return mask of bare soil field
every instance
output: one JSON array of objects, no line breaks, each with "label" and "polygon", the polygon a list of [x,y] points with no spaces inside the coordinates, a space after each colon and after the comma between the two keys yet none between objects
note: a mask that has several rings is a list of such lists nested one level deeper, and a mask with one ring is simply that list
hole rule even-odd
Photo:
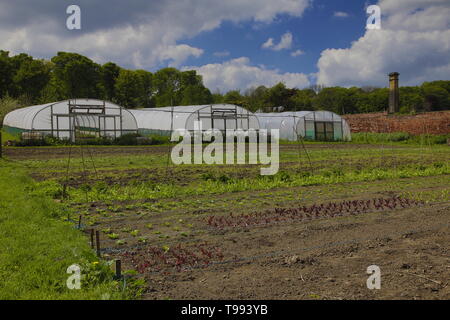
[{"label": "bare soil field", "polygon": [[[91,229],[101,230],[102,256],[106,260],[120,259],[124,269],[146,281],[143,299],[450,299],[450,211],[448,173],[423,175],[429,167],[439,171],[448,164],[448,149],[430,150],[414,149],[401,146],[385,146],[330,144],[306,145],[311,159],[298,155],[299,145],[281,145],[281,182],[272,188],[260,187],[258,173],[260,166],[253,165],[233,166],[166,166],[168,147],[89,147],[96,169],[83,167],[76,155],[69,173],[66,169],[68,148],[5,148],[10,159],[24,163],[32,177],[39,183],[68,184],[69,199],[54,198],[59,202],[67,202],[74,220],[81,218],[84,232],[88,235]],[[346,173],[356,174],[366,169],[386,170],[393,174],[387,178],[378,177],[345,182]],[[367,267],[378,265],[381,271],[381,290],[369,290],[365,284],[368,278]],[[307,178],[324,176],[324,182],[295,185],[303,175]],[[410,173],[394,174],[405,167],[415,169]],[[248,182],[244,190],[232,187],[243,181]],[[201,194],[206,185],[218,190]],[[336,182],[327,178],[336,177]]]},{"label": "bare soil field", "polygon": [[[446,204],[391,212],[382,214],[374,213],[363,216],[272,227],[249,231],[208,237],[209,244],[220,247],[224,253],[224,261],[213,263],[209,266],[182,272],[172,272],[147,275],[150,287],[144,297],[151,299],[321,299],[450,299],[450,254],[448,244],[450,240],[450,206]],[[367,277],[366,268],[371,265],[377,265],[381,268],[382,290],[368,290],[366,284]]]},{"label": "bare soil field", "polygon": [[[171,248],[177,244],[185,248],[201,243],[220,250],[220,258],[214,257],[205,265],[195,265],[177,269],[172,262],[162,263],[162,269],[147,269],[143,272],[150,285],[144,297],[150,299],[367,299],[450,299],[449,281],[450,277],[450,203],[418,205],[412,208],[366,213],[358,215],[316,219],[237,229],[213,230],[207,226],[204,212],[198,217],[193,218],[186,215],[171,213],[193,224],[196,231],[184,239],[177,239],[175,232],[164,232],[170,239],[153,239],[152,246],[160,247],[164,244]],[[105,240],[105,246],[117,249],[105,251],[113,258],[120,258],[130,269],[151,260],[145,245],[130,242],[125,248],[119,248],[110,240]],[[106,224],[115,231],[127,226],[145,233],[144,222],[162,226],[167,217],[163,213],[146,218],[116,219]],[[367,275],[366,270],[369,265],[379,265],[382,275],[382,289],[373,291],[366,288]],[[372,193],[359,196],[363,198],[381,195]],[[198,250],[192,254],[201,254]]]}]

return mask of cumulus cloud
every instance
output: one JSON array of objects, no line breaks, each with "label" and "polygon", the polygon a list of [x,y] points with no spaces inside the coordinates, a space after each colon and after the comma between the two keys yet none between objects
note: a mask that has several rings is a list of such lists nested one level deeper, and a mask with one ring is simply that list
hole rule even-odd
[{"label": "cumulus cloud", "polygon": [[345,12],[341,11],[334,12],[334,17],[344,18],[349,17],[349,14]]},{"label": "cumulus cloud", "polygon": [[379,4],[383,17],[382,30],[367,30],[364,36],[352,43],[351,48],[341,49],[328,49],[323,51],[318,62],[318,83],[330,86],[334,85],[349,86],[377,85],[382,86],[387,85],[387,73],[394,71],[400,72],[402,85],[417,85],[424,81],[443,79],[448,79],[450,72],[450,22],[448,18],[450,14],[450,3],[446,0],[380,0]]},{"label": "cumulus cloud", "polygon": [[299,49],[300,50],[293,51],[291,54],[292,57],[296,57],[304,54],[304,51],[303,51]]},{"label": "cumulus cloud", "polygon": [[237,89],[245,89],[261,85],[272,86],[279,82],[284,82],[286,86],[302,88],[310,85],[307,75],[300,73],[281,73],[275,69],[268,69],[263,66],[252,66],[248,57],[242,57],[227,61],[223,63],[209,64],[199,67],[186,67],[185,70],[195,70],[203,76],[203,80],[206,86],[213,91],[218,90],[222,92]]},{"label": "cumulus cloud", "polygon": [[75,0],[70,3],[81,7],[82,30],[70,31],[66,29],[66,9],[69,4],[62,1],[40,0],[38,5],[30,5],[30,0],[17,0],[0,2],[0,41],[2,48],[13,53],[26,52],[32,55],[42,57],[50,57],[58,51],[75,51],[93,58],[99,62],[114,61],[124,65],[149,68],[155,67],[162,63],[173,65],[179,65],[189,57],[198,57],[203,53],[202,49],[189,46],[180,42],[184,39],[196,36],[201,32],[215,29],[225,21],[238,22],[251,20],[260,23],[269,23],[282,14],[300,17],[309,4],[309,0],[279,0],[275,2],[271,0],[187,0],[183,1],[129,0],[125,6],[122,0],[99,1]]},{"label": "cumulus cloud", "polygon": [[288,32],[283,35],[279,44],[275,46],[274,46],[273,50],[277,51],[285,49],[290,49],[292,45],[293,37],[291,33],[289,32]]},{"label": "cumulus cloud", "polygon": [[180,45],[171,45],[164,48],[159,56],[159,60],[170,60],[169,66],[176,67],[180,66],[182,62],[184,62],[187,58],[191,56],[198,57],[202,55],[204,51],[201,49],[189,46],[190,45],[182,44]]},{"label": "cumulus cloud", "polygon": [[269,38],[266,42],[263,43],[262,48],[270,48],[274,46],[274,41],[273,43],[274,39],[273,38]]},{"label": "cumulus cloud", "polygon": [[292,46],[293,38],[292,33],[288,32],[287,32],[281,36],[280,42],[276,45],[274,44],[274,40],[273,38],[269,38],[262,46],[262,48],[269,49],[276,51],[280,51],[286,49],[290,49]]}]

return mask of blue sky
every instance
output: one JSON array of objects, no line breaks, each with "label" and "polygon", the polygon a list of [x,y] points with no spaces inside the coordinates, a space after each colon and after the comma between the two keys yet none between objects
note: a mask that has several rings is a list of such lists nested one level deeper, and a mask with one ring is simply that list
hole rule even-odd
[{"label": "blue sky", "polygon": [[[231,58],[249,57],[254,65],[264,65],[271,69],[278,69],[284,72],[291,72],[316,73],[318,70],[316,65],[322,51],[328,48],[348,48],[352,42],[364,35],[367,16],[365,11],[367,2],[359,0],[333,1],[317,0],[310,8],[306,9],[302,17],[293,17],[286,14],[280,15],[273,23],[267,24],[248,21],[239,23],[225,22],[218,28],[212,31],[203,32],[191,39],[185,40],[184,43],[204,49],[205,53],[200,58],[189,58],[185,64],[191,66],[199,66],[211,63],[220,63]],[[285,32],[291,32],[293,36],[293,44],[290,50],[271,51],[261,49],[261,45],[270,37],[278,41]],[[296,57],[292,57],[291,53],[299,49],[305,53]],[[229,52],[229,56],[214,56],[215,52]],[[337,17],[333,15],[337,12],[345,12],[348,17]],[[160,63],[160,67],[165,65]]]},{"label": "blue sky", "polygon": [[[244,90],[261,85],[271,86],[281,81],[289,87],[304,88],[316,83],[328,86],[387,86],[387,73],[399,71],[401,85],[418,85],[425,81],[449,80],[450,71],[450,0],[220,0],[108,0],[73,0],[65,2],[58,0],[15,0],[0,2],[0,48],[15,54],[25,52],[35,57],[49,59],[59,51],[78,52],[101,64],[112,61],[126,68],[155,71],[163,67],[171,66],[184,70],[195,70],[201,75],[206,86],[213,91]],[[377,5],[381,11],[381,30],[366,30],[367,15],[365,10],[368,5]],[[80,7],[81,30],[70,30],[65,26],[68,16],[66,9],[71,3]]]}]

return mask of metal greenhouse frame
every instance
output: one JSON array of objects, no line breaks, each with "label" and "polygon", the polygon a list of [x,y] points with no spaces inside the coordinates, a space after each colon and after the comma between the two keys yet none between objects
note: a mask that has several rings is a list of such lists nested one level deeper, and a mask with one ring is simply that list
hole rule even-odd
[{"label": "metal greenhouse frame", "polygon": [[229,129],[244,129],[242,130],[252,129],[259,130],[259,120],[253,113],[239,106],[228,104],[217,104],[213,105],[179,106],[156,108],[150,108],[134,110],[129,110],[136,117],[139,132],[144,135],[149,135],[153,134],[157,135],[170,136],[173,130],[182,129],[190,131],[194,130],[194,121],[199,121],[202,125],[202,130],[214,129],[222,131]]},{"label": "metal greenhouse frame", "polygon": [[110,102],[93,99],[73,99],[47,104],[27,107],[15,110],[6,115],[4,122],[5,129],[13,134],[20,134],[24,137],[51,136],[61,139],[68,139],[73,142],[78,140],[85,135],[87,136],[116,138],[126,133],[137,133],[137,122],[133,115],[130,111]]},{"label": "metal greenhouse frame", "polygon": [[280,138],[291,141],[297,141],[299,137],[310,140],[338,141],[340,140],[347,141],[351,141],[351,135],[349,125],[341,116],[329,111],[300,111],[296,112],[266,113],[257,113],[256,115],[259,119],[261,129],[280,129]]}]

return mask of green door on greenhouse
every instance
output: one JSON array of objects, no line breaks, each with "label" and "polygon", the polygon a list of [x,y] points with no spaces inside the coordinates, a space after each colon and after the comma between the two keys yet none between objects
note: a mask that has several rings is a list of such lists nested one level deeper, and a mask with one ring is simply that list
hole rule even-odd
[{"label": "green door on greenhouse", "polygon": [[342,123],[340,122],[335,122],[333,123],[334,129],[334,140],[337,141],[341,141],[343,138],[343,134]]},{"label": "green door on greenhouse", "polygon": [[334,129],[333,122],[315,122],[315,139],[321,141],[333,141],[334,139]]}]

